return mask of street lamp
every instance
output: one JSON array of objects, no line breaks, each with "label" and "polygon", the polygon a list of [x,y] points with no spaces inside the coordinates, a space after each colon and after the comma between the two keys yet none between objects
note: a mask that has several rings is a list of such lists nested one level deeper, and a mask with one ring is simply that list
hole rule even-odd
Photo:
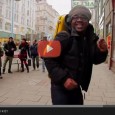
[{"label": "street lamp", "polygon": [[12,12],[11,25],[11,37],[14,37],[14,31],[13,33],[14,23],[14,1],[21,1],[19,0],[12,0]]}]

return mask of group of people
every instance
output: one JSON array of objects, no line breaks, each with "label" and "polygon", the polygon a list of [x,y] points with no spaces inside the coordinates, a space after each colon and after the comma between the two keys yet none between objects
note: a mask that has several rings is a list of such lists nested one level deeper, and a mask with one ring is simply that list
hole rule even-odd
[{"label": "group of people", "polygon": [[[29,45],[25,38],[24,37],[21,41],[21,42],[19,46],[19,51],[18,58],[20,59],[21,65],[21,72],[24,72],[24,64],[27,70],[27,73],[29,73],[29,68],[27,59],[30,58],[32,59],[33,67],[34,71],[37,68],[39,68],[39,55],[37,49],[38,49],[38,45],[37,40],[34,40],[32,45]],[[9,37],[8,43],[7,41],[3,46],[3,47],[4,48],[0,47],[0,79],[4,78],[1,75],[2,71],[4,75],[6,70],[6,65],[9,60],[8,73],[12,73],[11,69],[12,63],[14,57],[14,53],[17,49],[16,44],[14,42],[13,37]],[[3,65],[2,67],[2,61],[1,57],[5,54]]]}]

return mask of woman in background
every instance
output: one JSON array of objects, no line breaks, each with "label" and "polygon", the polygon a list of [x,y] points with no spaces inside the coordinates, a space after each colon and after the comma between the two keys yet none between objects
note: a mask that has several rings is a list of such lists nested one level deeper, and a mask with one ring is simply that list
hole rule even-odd
[{"label": "woman in background", "polygon": [[21,68],[22,68],[21,72],[24,72],[24,64],[25,64],[27,71],[27,73],[29,73],[29,69],[28,64],[26,61],[27,60],[27,56],[31,57],[30,56],[29,49],[29,44],[27,43],[25,38],[23,38],[20,45],[19,46],[20,51],[19,58],[21,61]]}]

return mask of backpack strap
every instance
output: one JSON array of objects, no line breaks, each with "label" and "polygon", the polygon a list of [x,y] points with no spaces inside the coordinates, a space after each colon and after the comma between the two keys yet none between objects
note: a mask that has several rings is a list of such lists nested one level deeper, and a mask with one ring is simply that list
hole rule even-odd
[{"label": "backpack strap", "polygon": [[73,39],[67,31],[63,31],[59,32],[56,36],[55,40],[56,40],[60,41],[61,45],[62,53],[60,54],[64,54],[68,52],[68,50],[70,50],[72,46],[73,40]]}]

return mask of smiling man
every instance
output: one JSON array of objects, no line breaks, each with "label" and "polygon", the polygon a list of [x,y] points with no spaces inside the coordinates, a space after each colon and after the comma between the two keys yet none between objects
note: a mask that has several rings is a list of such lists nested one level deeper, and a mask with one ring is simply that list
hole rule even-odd
[{"label": "smiling man", "polygon": [[49,58],[45,59],[45,63],[51,79],[51,91],[52,103],[55,105],[82,105],[83,103],[83,99],[82,90],[87,91],[90,81],[92,73],[92,70],[93,64],[99,64],[105,61],[108,52],[107,49],[107,45],[104,39],[99,39],[97,35],[94,33],[94,29],[92,25],[89,22],[91,18],[91,15],[90,10],[83,6],[75,6],[69,13],[65,18],[66,31],[63,31],[58,34],[57,35],[55,40],[61,41],[60,42],[62,47],[60,56],[55,58]]}]

